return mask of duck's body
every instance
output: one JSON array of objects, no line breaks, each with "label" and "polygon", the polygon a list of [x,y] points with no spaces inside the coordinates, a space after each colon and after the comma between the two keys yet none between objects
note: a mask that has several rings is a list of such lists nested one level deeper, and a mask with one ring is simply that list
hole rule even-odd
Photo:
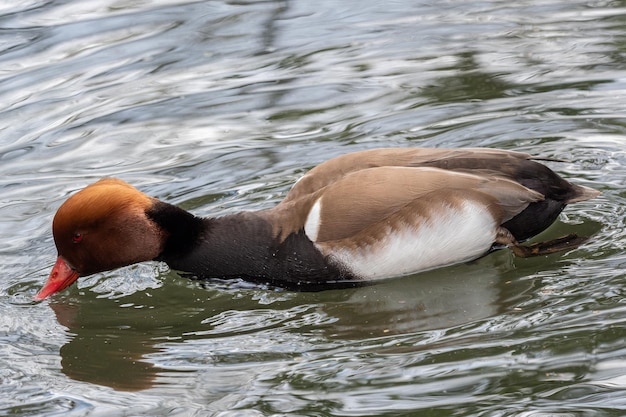
[{"label": "duck's body", "polygon": [[[475,259],[487,253],[496,245],[513,247],[517,253],[525,253],[517,243],[540,233],[552,223],[567,204],[595,197],[600,192],[567,182],[527,154],[489,149],[413,149],[378,149],[344,155],[321,164],[299,180],[281,203],[271,209],[206,219],[199,218],[179,208],[149,197],[120,180],[106,179],[89,186],[66,201],[55,216],[53,230],[59,257],[47,284],[37,296],[38,300],[66,287],[78,277],[145,260],[162,260],[175,269],[201,277],[240,278],[293,288],[318,289],[356,284],[360,282],[399,276]],[[575,245],[575,240],[555,248]]]}]

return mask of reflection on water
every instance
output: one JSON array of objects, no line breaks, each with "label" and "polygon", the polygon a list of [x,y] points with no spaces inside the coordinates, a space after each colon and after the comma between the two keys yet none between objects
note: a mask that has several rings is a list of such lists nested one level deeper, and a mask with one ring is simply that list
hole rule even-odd
[{"label": "reflection on water", "polygon": [[[394,414],[498,416],[507,415],[622,415],[624,408],[624,279],[626,127],[625,42],[626,5],[621,1],[540,1],[358,2],[286,0],[250,1],[107,0],[94,2],[53,0],[0,3],[0,295],[0,414],[5,415],[292,415],[373,415]],[[79,285],[45,303],[32,304],[29,298],[45,279],[55,255],[49,226],[54,211],[70,193],[103,176],[119,176],[148,193],[203,215],[219,215],[241,209],[262,209],[277,203],[304,170],[343,152],[383,146],[501,147],[569,161],[548,163],[567,178],[603,190],[601,198],[569,208],[547,234],[552,238],[572,231],[594,237],[577,251],[520,261],[503,250],[472,263],[356,289],[306,294],[240,285],[192,282],[148,264],[80,279]]]},{"label": "reflection on water", "polygon": [[157,372],[153,365],[142,360],[146,355],[157,350],[146,337],[146,333],[133,331],[128,325],[106,326],[106,322],[85,320],[81,313],[86,310],[83,306],[60,303],[51,303],[50,306],[54,312],[59,323],[68,328],[71,339],[60,349],[62,372],[72,379],[108,386],[120,390],[132,391],[146,389],[152,386]]},{"label": "reflection on water", "polygon": [[[62,371],[70,378],[112,387],[118,390],[143,390],[151,387],[168,373],[190,371],[199,362],[210,368],[225,363],[243,363],[261,359],[293,359],[300,356],[303,350],[315,349],[315,341],[322,337],[332,344],[339,340],[362,340],[366,338],[388,338],[405,334],[418,334],[476,323],[513,309],[536,284],[534,280],[514,282],[505,280],[512,267],[510,253],[504,252],[466,265],[460,265],[370,286],[352,289],[299,294],[277,289],[273,291],[250,284],[236,283],[219,288],[206,287],[200,283],[192,283],[169,272],[162,288],[134,293],[114,299],[84,295],[79,301],[50,302],[58,322],[68,329],[70,340],[60,348]],[[199,340],[206,347],[196,352],[202,357],[181,355],[188,347],[182,346]],[[315,335],[312,340],[293,341],[303,335]],[[161,292],[167,293],[167,301],[156,297]],[[286,342],[284,347],[275,346],[277,339]],[[433,339],[419,350],[432,347]],[[188,306],[188,300],[195,300],[193,306]],[[251,339],[242,345],[242,339]]]}]

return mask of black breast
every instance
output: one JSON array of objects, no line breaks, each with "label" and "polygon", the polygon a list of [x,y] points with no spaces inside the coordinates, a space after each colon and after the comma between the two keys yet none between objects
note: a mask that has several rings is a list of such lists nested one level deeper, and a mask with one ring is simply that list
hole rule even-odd
[{"label": "black breast", "polygon": [[192,274],[198,278],[221,278],[226,279],[241,278],[245,280],[301,290],[321,290],[331,288],[355,286],[361,283],[348,273],[329,262],[306,236],[303,230],[291,234],[282,242],[273,236],[272,227],[267,221],[254,213],[246,212],[219,218],[201,219],[201,227],[194,226],[194,230],[187,233],[189,239],[185,240],[179,231],[173,235],[179,242],[168,242],[167,248],[158,259],[166,262],[173,269]]}]

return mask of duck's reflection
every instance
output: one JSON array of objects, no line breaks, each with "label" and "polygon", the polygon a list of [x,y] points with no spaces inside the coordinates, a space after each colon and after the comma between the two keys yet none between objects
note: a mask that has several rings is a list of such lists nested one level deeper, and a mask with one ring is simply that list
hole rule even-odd
[{"label": "duck's reflection", "polygon": [[482,259],[470,265],[458,265],[370,286],[356,289],[336,303],[325,302],[324,312],[339,319],[326,329],[329,336],[353,339],[399,334],[405,334],[428,330],[449,328],[494,316],[511,308],[512,304],[519,302],[532,285],[532,281],[521,279],[507,279],[506,275],[511,271],[510,258],[505,252],[495,256]]},{"label": "duck's reflection", "polygon": [[[60,349],[62,372],[72,379],[111,387],[123,391],[136,391],[146,389],[152,386],[157,374],[161,371],[143,359],[149,354],[158,351],[150,336],[137,329],[126,327],[122,324],[117,327],[99,327],[94,324],[100,321],[98,315],[92,315],[93,304],[87,306],[57,303],[50,304],[60,323],[69,329],[71,340]],[[103,309],[94,309],[103,314]]]},{"label": "duck's reflection", "polygon": [[[79,302],[71,303],[67,300],[50,304],[61,324],[67,327],[71,340],[61,348],[62,370],[69,378],[111,387],[118,390],[141,390],[153,387],[159,376],[175,370],[176,366],[158,367],[153,355],[163,349],[163,344],[216,336],[207,334],[208,319],[229,311],[233,315],[262,311],[274,310],[277,316],[303,305],[312,305],[327,318],[316,327],[329,341],[364,339],[393,334],[404,334],[432,329],[448,328],[492,316],[511,306],[511,299],[519,303],[519,298],[532,283],[522,278],[512,285],[504,276],[511,270],[507,257],[498,257],[499,261],[483,259],[471,265],[462,265],[359,288],[311,293],[283,293],[265,289],[230,289],[207,287],[180,278],[166,277],[162,289],[138,292],[121,299],[99,298],[89,291],[80,296]],[[260,306],[259,296],[264,291],[280,300]],[[240,334],[234,331],[220,336],[238,338]],[[209,357],[213,352],[199,352],[198,357]],[[288,331],[297,333],[292,322]],[[260,332],[258,337],[272,337]]]}]

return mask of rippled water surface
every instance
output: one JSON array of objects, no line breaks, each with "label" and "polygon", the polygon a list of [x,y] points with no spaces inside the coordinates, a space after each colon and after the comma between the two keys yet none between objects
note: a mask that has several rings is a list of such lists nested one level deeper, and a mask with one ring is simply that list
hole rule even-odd
[{"label": "rippled water surface", "polygon": [[[626,132],[626,1],[308,1],[26,0],[0,3],[0,416],[271,416],[626,416],[625,194]],[[547,163],[565,177],[603,191],[601,198],[570,206],[544,235],[547,239],[571,232],[593,236],[588,243],[571,252],[520,260],[503,250],[471,263],[357,289],[299,293],[248,285],[190,281],[153,262],[83,278],[73,287],[38,305],[29,301],[48,275],[56,254],[49,225],[56,209],[70,194],[102,176],[117,176],[158,197],[205,216],[275,205],[304,171],[331,157],[350,151],[389,146],[467,147],[480,146],[520,150],[567,161]]]}]

